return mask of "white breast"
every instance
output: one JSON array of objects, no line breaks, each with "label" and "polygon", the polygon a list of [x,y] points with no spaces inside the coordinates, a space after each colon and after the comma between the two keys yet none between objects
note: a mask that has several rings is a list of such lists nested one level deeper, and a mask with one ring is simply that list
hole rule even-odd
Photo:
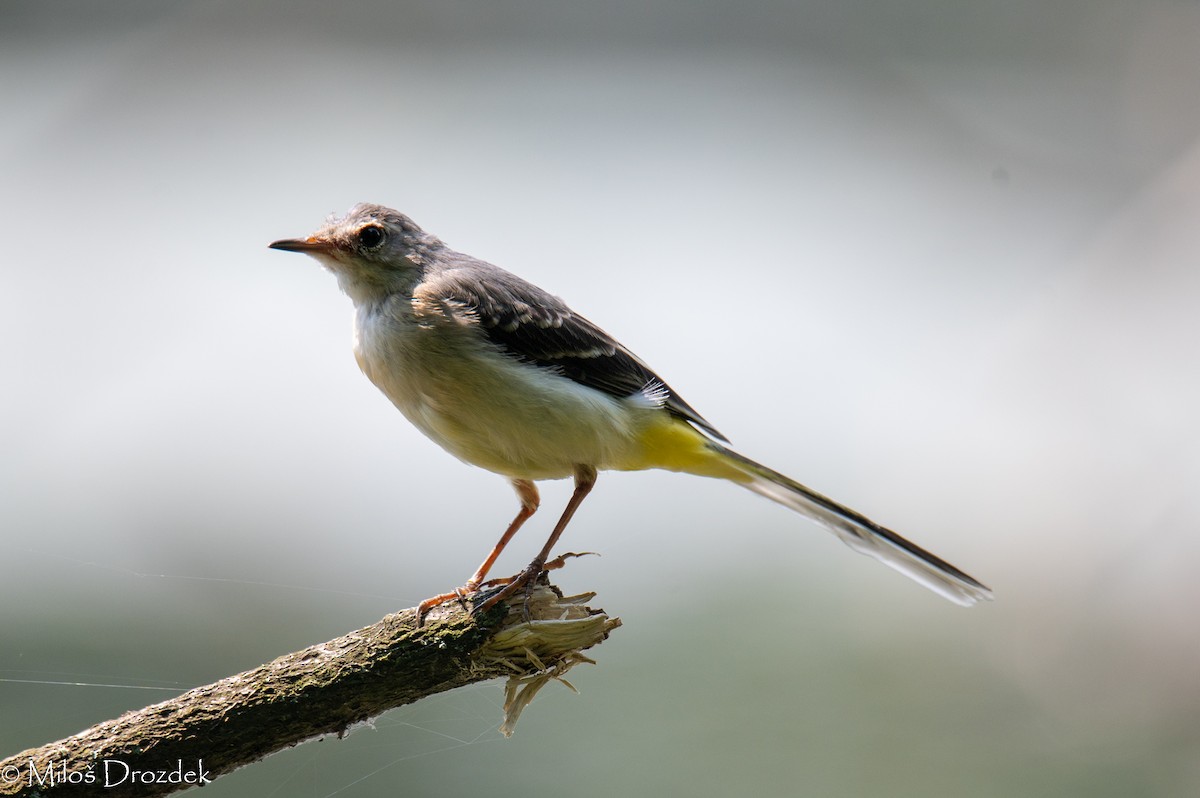
[{"label": "white breast", "polygon": [[408,298],[392,297],[380,303],[360,306],[356,319],[355,355],[363,372],[419,430],[461,460],[510,477],[532,479],[570,477],[576,465],[585,464],[601,469],[628,460],[636,448],[636,431],[653,409],[612,397],[537,366],[519,362],[490,345],[472,321],[417,313]]}]

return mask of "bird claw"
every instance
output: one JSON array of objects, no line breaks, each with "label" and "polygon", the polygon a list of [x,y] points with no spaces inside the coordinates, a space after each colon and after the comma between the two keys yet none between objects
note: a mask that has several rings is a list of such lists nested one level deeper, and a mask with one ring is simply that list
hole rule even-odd
[{"label": "bird claw", "polygon": [[469,583],[452,591],[425,599],[417,606],[417,626],[421,628],[429,611],[452,601],[457,601],[464,610],[468,609],[467,598],[478,591],[478,586]]},{"label": "bird claw", "polygon": [[486,612],[513,595],[523,586],[527,588],[527,593],[531,592],[534,584],[544,569],[544,565],[535,561],[515,576],[490,581],[502,586],[499,590],[482,602],[475,605],[472,611],[475,614]]},{"label": "bird claw", "polygon": [[[418,607],[418,626],[422,625],[427,614],[430,610],[452,601],[458,601],[461,606],[475,615],[488,611],[501,602],[511,597],[523,586],[526,590],[526,602],[531,597],[533,589],[540,577],[547,572],[563,568],[568,559],[592,555],[599,556],[597,552],[567,552],[545,563],[539,563],[535,560],[515,576],[495,578],[476,584],[469,583],[453,591],[426,599]],[[476,601],[472,606],[468,606],[469,599],[478,598],[480,593],[493,588],[501,588],[480,601]]]},{"label": "bird claw", "polygon": [[546,572],[564,567],[567,559],[588,556],[601,556],[596,552],[567,552],[546,563],[542,567],[542,571]]}]

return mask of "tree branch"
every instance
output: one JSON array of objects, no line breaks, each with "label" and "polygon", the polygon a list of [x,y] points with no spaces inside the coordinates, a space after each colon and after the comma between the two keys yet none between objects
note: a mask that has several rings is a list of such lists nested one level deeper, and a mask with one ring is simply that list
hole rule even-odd
[{"label": "tree branch", "polygon": [[373,625],[162,702],[96,725],[68,738],[0,760],[0,794],[60,798],[80,796],[159,796],[208,781],[280,750],[326,734],[343,735],[349,727],[432,694],[500,676],[509,676],[502,732],[509,735],[518,715],[542,686],[579,662],[592,662],[580,652],[603,641],[621,621],[584,605],[594,594],[566,597],[542,578],[527,603],[517,599],[475,617],[456,604],[437,609],[418,628],[415,608],[390,615]]}]

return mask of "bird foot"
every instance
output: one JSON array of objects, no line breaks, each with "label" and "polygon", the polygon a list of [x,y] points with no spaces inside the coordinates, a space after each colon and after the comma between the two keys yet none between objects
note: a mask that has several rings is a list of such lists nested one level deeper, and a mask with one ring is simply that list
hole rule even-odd
[{"label": "bird foot", "polygon": [[500,590],[496,591],[481,603],[474,606],[472,613],[476,614],[488,611],[513,595],[522,587],[526,587],[527,594],[532,592],[532,587],[544,570],[545,564],[535,560],[519,573],[511,577],[490,580],[487,586],[502,586]]},{"label": "bird foot", "polygon": [[456,600],[466,609],[468,598],[476,596],[483,590],[500,587],[501,589],[489,596],[481,603],[471,608],[473,614],[487,611],[514,594],[522,587],[526,588],[527,600],[538,578],[544,573],[564,567],[568,559],[591,555],[600,556],[595,552],[567,552],[545,563],[539,563],[536,559],[515,576],[495,578],[479,584],[470,580],[465,585],[450,592],[425,599],[417,606],[418,626],[422,626],[426,616],[430,610]]},{"label": "bird foot", "polygon": [[429,611],[452,601],[457,601],[466,609],[466,597],[477,592],[480,586],[469,583],[452,591],[425,599],[417,606],[417,627],[422,626],[425,618]]},{"label": "bird foot", "polygon": [[504,587],[473,608],[474,613],[485,612],[516,593],[524,585],[527,601],[531,594],[534,586],[542,575],[550,571],[562,568],[568,559],[590,555],[600,556],[594,552],[567,552],[545,563],[536,559],[515,576],[490,580],[481,587],[503,586]]}]

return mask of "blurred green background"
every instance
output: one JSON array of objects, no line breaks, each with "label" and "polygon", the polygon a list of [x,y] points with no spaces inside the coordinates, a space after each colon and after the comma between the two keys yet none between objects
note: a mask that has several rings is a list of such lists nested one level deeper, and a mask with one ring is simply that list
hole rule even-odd
[{"label": "blurred green background", "polygon": [[[811,524],[733,487],[665,473],[604,475],[563,542],[604,556],[574,561],[557,578],[626,622],[567,689],[544,690],[509,741],[499,737],[501,685],[486,684],[391,713],[345,740],[306,744],[216,782],[204,795],[448,795],[1185,796],[1200,794],[1199,580],[1200,219],[1200,7],[1174,2],[771,2],[262,2],[27,2],[0,7],[0,212],[5,221],[0,298],[0,535],[0,755],[8,755],[352,629],[464,581],[517,508],[503,479],[462,465],[419,436],[358,372],[350,354],[349,303],[314,262],[265,249],[362,200],[397,206],[456,248],[493,261],[557,293],[631,346],[745,452],[884,522],[993,586],[996,603],[963,611],[848,549]],[[513,543],[498,570],[517,571],[540,545],[570,486],[544,484],[544,511]]]}]

